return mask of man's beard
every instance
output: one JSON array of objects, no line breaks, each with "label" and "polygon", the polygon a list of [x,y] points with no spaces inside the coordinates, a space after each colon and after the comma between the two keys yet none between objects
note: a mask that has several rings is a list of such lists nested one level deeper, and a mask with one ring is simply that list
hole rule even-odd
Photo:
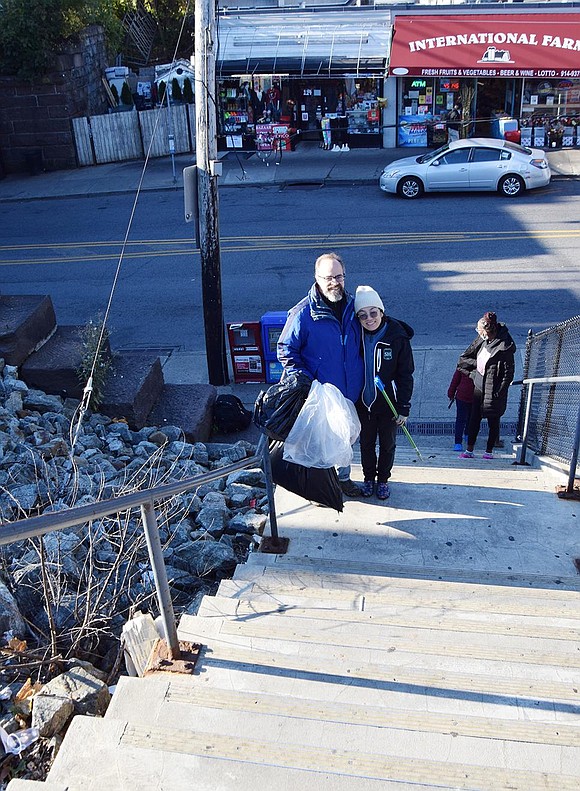
[{"label": "man's beard", "polygon": [[341,301],[344,295],[344,290],[341,286],[331,290],[327,288],[326,293],[323,295],[331,302],[337,302]]}]

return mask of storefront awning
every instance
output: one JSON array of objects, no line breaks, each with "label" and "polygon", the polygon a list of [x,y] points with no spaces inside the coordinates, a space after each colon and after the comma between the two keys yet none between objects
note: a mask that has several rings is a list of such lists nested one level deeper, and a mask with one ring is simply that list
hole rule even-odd
[{"label": "storefront awning", "polygon": [[359,76],[384,74],[390,45],[391,33],[390,14],[383,11],[379,14],[373,9],[354,7],[331,12],[293,12],[289,9],[284,13],[220,14],[218,18],[217,76],[232,74],[277,74],[332,76],[345,75]]},{"label": "storefront awning", "polygon": [[550,77],[567,78],[580,77],[580,14],[509,14],[505,13],[494,15],[432,16],[396,17],[388,74],[396,75],[470,77]]}]

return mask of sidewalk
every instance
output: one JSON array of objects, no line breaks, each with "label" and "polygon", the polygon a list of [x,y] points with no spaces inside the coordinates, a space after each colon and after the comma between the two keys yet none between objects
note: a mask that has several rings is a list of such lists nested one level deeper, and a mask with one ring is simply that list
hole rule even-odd
[{"label": "sidewalk", "polygon": [[[273,155],[266,165],[255,153],[240,151],[219,152],[224,171],[219,180],[220,187],[261,186],[290,183],[377,184],[381,172],[388,163],[405,156],[420,155],[430,149],[352,149],[348,151],[323,151],[317,143],[305,142],[299,144],[294,152],[283,152],[281,161],[276,166]],[[134,194],[140,183],[144,165],[142,159],[35,175],[9,175],[0,181],[0,203],[41,199],[53,199],[113,194]],[[194,154],[176,154],[174,164],[170,157],[151,159],[145,172],[141,189],[145,191],[179,190],[183,187],[182,170],[195,162]],[[580,148],[547,151],[553,177],[580,177]]]},{"label": "sidewalk", "polygon": [[[409,425],[411,432],[423,437],[423,443],[436,437],[445,437],[444,444],[448,442],[453,433],[456,412],[454,404],[450,409],[447,388],[453,374],[459,355],[465,350],[465,345],[442,347],[413,347],[415,365],[414,388]],[[162,361],[164,379],[167,384],[208,383],[206,358],[204,352],[175,352]],[[270,386],[264,383],[251,383],[237,384],[230,378],[230,385],[217,387],[218,394],[233,394],[239,397],[247,409],[251,410],[260,391]],[[509,398],[507,410],[502,419],[502,435],[507,447],[515,435],[520,399],[520,387],[513,387]],[[255,426],[251,425],[249,429],[235,437],[256,441],[259,435]],[[516,352],[516,380],[522,377],[523,347]],[[482,437],[486,432],[486,421],[482,422]],[[433,387],[435,381],[439,386]]]}]

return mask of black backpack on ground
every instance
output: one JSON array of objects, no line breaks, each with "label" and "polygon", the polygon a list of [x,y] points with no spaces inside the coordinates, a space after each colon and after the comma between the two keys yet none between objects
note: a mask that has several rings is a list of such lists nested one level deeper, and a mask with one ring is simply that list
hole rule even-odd
[{"label": "black backpack on ground", "polygon": [[215,401],[213,413],[213,420],[216,430],[223,433],[232,433],[241,431],[247,428],[250,424],[252,417],[252,412],[248,411],[243,405],[242,401],[236,395],[219,395]]}]

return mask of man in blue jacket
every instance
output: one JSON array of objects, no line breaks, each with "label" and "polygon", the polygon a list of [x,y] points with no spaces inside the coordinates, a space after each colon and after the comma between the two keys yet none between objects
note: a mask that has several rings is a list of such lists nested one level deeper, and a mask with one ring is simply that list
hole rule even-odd
[{"label": "man in blue jacket", "polygon": [[[314,380],[335,385],[347,399],[356,402],[361,393],[364,381],[364,367],[361,354],[361,326],[354,313],[354,297],[345,291],[345,266],[338,253],[330,252],[320,256],[315,262],[315,281],[306,297],[291,309],[279,339],[277,348],[278,358],[287,373],[302,372]],[[339,483],[344,494],[349,497],[360,497],[360,489],[350,478],[350,467],[338,468]]]}]

